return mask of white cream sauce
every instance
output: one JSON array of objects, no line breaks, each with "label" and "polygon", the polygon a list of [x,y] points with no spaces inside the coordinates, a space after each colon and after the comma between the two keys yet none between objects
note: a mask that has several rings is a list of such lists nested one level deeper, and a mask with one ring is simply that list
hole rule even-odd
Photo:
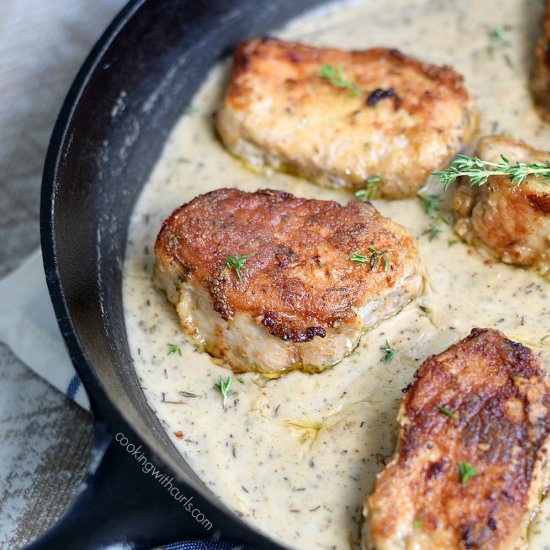
[{"label": "white cream sauce", "polygon": [[[531,347],[550,365],[550,300],[548,283],[530,271],[485,262],[476,250],[458,242],[449,227],[441,223],[442,233],[431,242],[423,232],[430,222],[417,200],[375,201],[381,212],[406,226],[419,240],[427,283],[425,295],[364,336],[357,351],[334,368],[316,376],[295,372],[271,382],[251,373],[234,380],[234,391],[224,411],[220,394],[213,387],[219,376],[232,374],[214,363],[208,355],[196,351],[179,328],[175,309],[151,283],[154,241],[162,221],[174,208],[199,194],[228,185],[250,191],[267,187],[290,191],[295,195],[349,201],[352,194],[323,189],[298,178],[282,174],[259,175],[248,171],[226,152],[215,137],[212,119],[227,80],[228,62],[214,69],[192,102],[197,112],[181,116],[133,213],[125,270],[124,294],[127,330],[135,367],[149,403],[186,460],[219,497],[253,525],[289,545],[300,549],[357,547],[362,504],[383,464],[394,450],[397,409],[402,392],[423,360],[467,335],[472,327],[494,327]],[[543,4],[537,0],[397,0],[386,2],[368,1],[335,5],[309,14],[278,33],[282,37],[344,48],[395,47],[429,62],[450,64],[465,75],[468,87],[477,97],[482,133],[507,132],[543,149],[550,145],[550,125],[543,125],[533,109],[527,86],[533,44],[539,32]],[[550,541],[548,501],[532,531],[530,549],[541,548]],[[382,362],[381,347],[388,339],[397,351],[391,363]],[[504,41],[491,41],[490,31],[500,25],[504,30]],[[180,345],[183,355],[167,354],[169,344]],[[199,395],[194,398],[182,397],[181,390]]]}]

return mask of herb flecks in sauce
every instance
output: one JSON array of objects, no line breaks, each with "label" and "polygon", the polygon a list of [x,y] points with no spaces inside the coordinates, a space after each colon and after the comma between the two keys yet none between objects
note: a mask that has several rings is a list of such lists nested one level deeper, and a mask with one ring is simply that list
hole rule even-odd
[{"label": "herb flecks in sauce", "polygon": [[380,348],[383,352],[383,356],[381,360],[383,362],[391,362],[393,359],[395,354],[395,350],[389,340],[386,340],[385,345]]},{"label": "herb flecks in sauce", "polygon": [[481,186],[485,185],[491,176],[507,176],[511,184],[518,186],[522,184],[528,176],[534,176],[542,178],[545,180],[550,180],[550,161],[528,163],[521,161],[514,163],[502,154],[499,163],[481,160],[480,158],[459,154],[453,162],[448,167],[443,170],[433,172],[434,175],[439,176],[439,181],[443,185],[445,190],[459,177],[464,176],[469,177],[471,186]]},{"label": "herb flecks in sauce", "polygon": [[342,65],[338,65],[337,69],[331,64],[326,64],[321,66],[318,72],[319,77],[328,80],[333,86],[344,89],[349,89],[352,96],[359,97],[362,93],[360,89],[354,81],[349,79],[345,73]]},{"label": "herb flecks in sauce", "polygon": [[180,346],[173,344],[168,343],[167,346],[168,348],[167,355],[178,354],[176,355],[182,356],[182,352]]},{"label": "herb flecks in sauce", "polygon": [[198,398],[199,396],[199,395],[192,392],[182,390],[178,392],[180,396],[184,397],[185,398]]},{"label": "herb flecks in sauce", "polygon": [[417,198],[419,198],[423,206],[425,212],[431,220],[430,224],[427,229],[422,232],[423,235],[427,235],[430,241],[431,241],[438,237],[441,232],[439,225],[440,223],[440,213],[442,209],[442,197],[438,194],[424,194],[420,192],[417,192]]},{"label": "herb flecks in sauce", "polygon": [[498,25],[489,30],[489,40],[488,51],[492,56],[497,48],[502,47],[509,46],[510,42],[506,38],[506,33],[507,29],[502,25]]},{"label": "herb flecks in sauce", "polygon": [[437,216],[441,209],[441,196],[438,194],[424,194],[418,191],[417,196],[420,200],[424,208],[425,213],[430,217]]},{"label": "herb flecks in sauce", "polygon": [[422,232],[422,235],[427,235],[430,241],[432,241],[438,237],[441,232],[438,219],[433,219],[428,228]]}]

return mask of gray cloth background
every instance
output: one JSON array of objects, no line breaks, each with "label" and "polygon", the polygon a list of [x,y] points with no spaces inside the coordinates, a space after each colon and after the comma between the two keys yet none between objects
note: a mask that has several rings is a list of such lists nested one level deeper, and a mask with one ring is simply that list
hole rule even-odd
[{"label": "gray cloth background", "polygon": [[[110,21],[124,4],[124,0],[0,0],[0,277],[15,269],[39,244],[39,197],[41,173],[48,140],[66,91],[90,48]],[[73,499],[85,470],[91,435],[91,422],[87,414],[19,362],[5,345],[0,344],[0,549],[19,548],[32,540],[56,521]]]}]

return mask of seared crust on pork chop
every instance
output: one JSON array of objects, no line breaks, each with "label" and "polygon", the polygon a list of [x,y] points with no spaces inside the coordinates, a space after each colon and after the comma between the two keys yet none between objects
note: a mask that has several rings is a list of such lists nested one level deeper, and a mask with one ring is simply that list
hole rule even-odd
[{"label": "seared crust on pork chop", "polygon": [[531,90],[536,104],[540,109],[541,116],[550,122],[550,0],[547,0],[546,5],[543,33],[537,42],[535,50],[535,59],[531,81]]},{"label": "seared crust on pork chop", "polygon": [[423,363],[403,398],[398,419],[401,430],[396,455],[377,478],[374,493],[367,499],[365,511],[368,523],[364,531],[364,547],[380,549],[476,549],[507,550],[523,548],[530,515],[538,504],[547,479],[545,475],[550,429],[550,386],[541,361],[529,348],[507,339],[501,332],[491,329],[473,329],[468,337],[437,356],[431,357]]},{"label": "seared crust on pork chop", "polygon": [[[485,186],[477,187],[471,186],[468,178],[464,178],[453,198],[452,205],[457,217],[455,228],[456,232],[469,243],[480,245],[504,262],[524,266],[534,266],[544,273],[548,273],[550,266],[550,185],[547,180],[530,176],[519,186],[512,184],[507,176],[491,176]],[[522,143],[503,136],[488,136],[481,139],[477,148],[476,155],[484,161],[499,162],[502,154],[513,162],[537,162],[550,160],[550,153],[537,150]]]},{"label": "seared crust on pork chop", "polygon": [[[412,196],[432,172],[445,166],[458,150],[473,138],[476,122],[472,98],[464,87],[463,77],[448,66],[437,66],[421,62],[392,49],[378,48],[362,51],[349,51],[311,46],[269,38],[256,38],[241,43],[235,52],[230,85],[216,118],[219,135],[229,151],[256,167],[267,165],[296,173],[324,186],[357,189],[363,187],[366,178],[380,176],[379,193],[388,199]],[[336,78],[327,77],[332,69]]]},{"label": "seared crust on pork chop", "polygon": [[[283,192],[268,190],[249,193],[233,189],[220,189],[198,197],[175,211],[164,223],[156,241],[156,280],[177,306],[182,326],[202,348],[231,365],[234,370],[256,370],[268,373],[276,373],[294,368],[320,370],[335,363],[352,351],[364,329],[397,312],[419,292],[421,285],[418,251],[415,239],[402,227],[381,215],[370,203],[352,202],[345,207],[335,202],[298,198]],[[250,255],[238,273],[226,260],[231,255],[241,257]],[[369,261],[364,265],[350,260],[354,253],[364,254]],[[369,248],[378,252],[388,251],[374,260],[371,270]]]}]

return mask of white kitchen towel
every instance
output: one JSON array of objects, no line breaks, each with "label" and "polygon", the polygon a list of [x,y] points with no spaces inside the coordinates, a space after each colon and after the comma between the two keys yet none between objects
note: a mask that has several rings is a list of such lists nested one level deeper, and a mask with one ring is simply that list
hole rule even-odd
[{"label": "white kitchen towel", "polygon": [[38,249],[14,271],[0,281],[0,340],[8,345],[16,356],[35,372],[85,409],[89,411],[89,400],[71,362],[59,330],[45,280],[41,253]]}]

